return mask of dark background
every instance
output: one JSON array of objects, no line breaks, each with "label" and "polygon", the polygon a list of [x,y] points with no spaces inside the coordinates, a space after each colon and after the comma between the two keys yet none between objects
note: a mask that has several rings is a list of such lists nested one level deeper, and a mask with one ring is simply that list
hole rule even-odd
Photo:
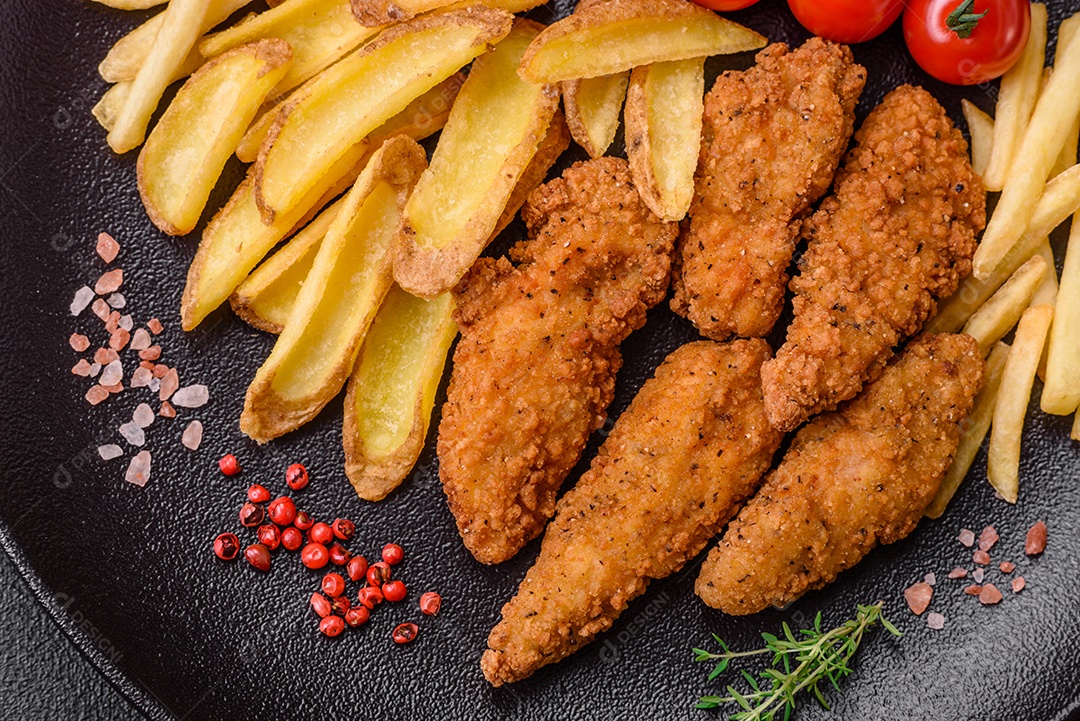
[{"label": "dark background", "polygon": [[[688,651],[715,632],[739,648],[751,647],[760,631],[776,631],[782,620],[804,626],[819,609],[830,626],[853,614],[855,604],[884,600],[887,614],[906,634],[898,641],[873,633],[843,694],[830,693],[832,716],[807,701],[798,718],[951,719],[1059,718],[1080,692],[1080,447],[1068,441],[1069,420],[1031,412],[1025,435],[1021,498],[1016,508],[992,499],[981,455],[949,512],[789,608],[739,619],[706,609],[692,594],[697,562],[676,577],[655,583],[596,644],[510,688],[491,689],[477,666],[487,633],[539,549],[535,541],[510,563],[481,567],[463,550],[442,496],[430,441],[412,477],[383,503],[361,503],[343,480],[339,401],[307,427],[259,449],[236,428],[245,387],[273,342],[221,310],[194,333],[180,333],[176,306],[196,240],[166,238],[145,219],[135,186],[134,154],[117,158],[88,112],[105,87],[94,68],[109,46],[141,17],[69,0],[6,0],[0,7],[0,329],[0,542],[30,586],[4,572],[0,714],[14,718],[118,717],[112,690],[92,675],[45,617],[46,612],[116,687],[153,718],[383,717],[394,718],[718,718],[690,708],[698,695],[718,691]],[[380,609],[365,628],[332,641],[319,636],[305,602],[321,576],[279,552],[269,575],[214,560],[209,543],[221,531],[234,529],[245,486],[258,480],[280,493],[284,468],[297,459],[308,464],[314,481],[297,501],[321,519],[350,516],[359,528],[351,548],[371,556],[391,539],[407,548],[401,572],[413,593],[405,603]],[[127,300],[138,324],[156,315],[166,323],[164,360],[179,367],[182,381],[209,384],[211,404],[148,429],[155,469],[146,489],[122,482],[125,459],[104,464],[93,455],[145,396],[131,390],[92,410],[80,399],[88,384],[67,372],[77,357],[65,344],[71,331],[102,333],[89,311],[76,321],[66,312],[73,292],[105,270],[92,248],[101,229],[120,239]],[[953,540],[962,526],[978,530],[989,522],[1002,533],[994,560],[1016,560],[1030,588],[993,609],[981,607],[942,576],[971,555]],[[925,83],[960,123],[959,90],[928,81],[914,66],[895,27],[880,39],[854,48],[871,77],[859,109],[859,118],[900,82]],[[662,305],[627,343],[611,417],[618,415],[664,355],[696,334]],[[931,609],[947,615],[946,630],[936,633],[904,609],[901,590],[930,570],[941,578]],[[776,40],[800,43],[806,36],[779,2],[765,1],[735,17]],[[388,632],[400,621],[418,619],[416,597],[428,588],[442,592],[447,604],[437,619],[421,619],[420,637],[408,647],[393,647]],[[1022,557],[1023,532],[1038,518],[1050,526],[1050,548],[1035,562]],[[192,417],[207,425],[203,448],[193,455],[179,446],[180,431]],[[245,472],[229,480],[216,471],[216,459],[226,451],[239,454]],[[232,164],[209,206],[218,208],[241,173]],[[995,88],[962,91],[984,108],[993,109]],[[1080,2],[1050,4],[1053,26]],[[711,71],[751,62],[744,57],[709,62]],[[491,252],[500,252],[522,232],[515,224]]]}]

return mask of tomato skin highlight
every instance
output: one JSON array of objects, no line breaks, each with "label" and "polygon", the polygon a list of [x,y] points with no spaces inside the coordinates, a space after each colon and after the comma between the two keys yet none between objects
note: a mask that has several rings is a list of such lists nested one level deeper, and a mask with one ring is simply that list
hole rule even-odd
[{"label": "tomato skin highlight", "polygon": [[788,5],[798,21],[811,32],[832,41],[849,44],[864,42],[878,36],[896,21],[903,9],[904,0],[788,0]]},{"label": "tomato skin highlight", "polygon": [[760,0],[694,0],[695,3],[699,5],[715,11],[730,11],[741,10],[757,3]]},{"label": "tomato skin highlight", "polygon": [[1020,58],[1029,35],[1031,25],[1030,4],[1029,0],[975,0],[972,13],[988,13],[978,21],[969,38],[962,38],[946,24],[948,16],[960,4],[959,0],[909,0],[903,19],[904,36],[910,54],[928,74],[945,82],[958,85],[970,85],[984,83],[1001,76]]}]

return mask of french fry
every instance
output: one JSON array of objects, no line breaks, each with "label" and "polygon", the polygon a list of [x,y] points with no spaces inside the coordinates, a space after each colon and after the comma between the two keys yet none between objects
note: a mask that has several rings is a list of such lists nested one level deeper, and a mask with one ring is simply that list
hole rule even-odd
[{"label": "french fry", "polygon": [[1066,415],[1072,413],[1080,404],[1080,215],[1074,217],[1058,291],[1052,330],[1050,335],[1044,386],[1040,404],[1043,411],[1054,415]]},{"label": "french fry", "polygon": [[256,197],[265,222],[272,222],[276,214],[289,212],[343,153],[409,104],[499,41],[510,32],[513,16],[503,11],[476,6],[462,10],[420,18],[385,30],[377,38],[331,67],[299,97],[291,98],[274,121],[255,165]]},{"label": "french fry", "polygon": [[963,112],[971,137],[970,145],[972,166],[975,172],[981,176],[985,174],[990,158],[992,147],[995,124],[993,118],[965,98],[961,102]]},{"label": "french fry", "polygon": [[[1080,116],[1078,116],[1068,134],[1066,142],[1051,172],[1051,179],[1077,163],[1078,142],[1080,142]],[[1080,27],[1076,24],[1066,24],[1059,29],[1057,44],[1062,45],[1071,41],[1073,36]]]},{"label": "french fry", "polygon": [[1036,255],[1021,266],[982,307],[973,314],[961,332],[972,336],[978,341],[981,353],[985,356],[994,344],[1013,328],[1029,305],[1034,294],[1047,273],[1047,264],[1041,256]]},{"label": "french fry", "polygon": [[964,430],[950,466],[935,497],[925,511],[925,516],[934,519],[941,516],[967,474],[983,442],[991,424],[1001,379],[1010,349],[1008,345],[998,342],[994,346],[987,360],[986,379],[983,387],[974,399],[973,407],[963,426]]},{"label": "french fry", "polygon": [[1038,363],[1053,315],[1052,306],[1042,305],[1028,308],[1020,319],[1002,376],[993,416],[987,474],[991,485],[1010,503],[1017,503],[1019,487],[1019,464],[1023,424]]},{"label": "french fry", "polygon": [[[108,82],[115,83],[133,80],[144,62],[164,17],[162,12],[149,19],[116,42],[98,66],[99,75]],[[251,2],[251,0],[211,0],[201,27],[204,33],[224,21],[235,12]],[[195,53],[201,61],[201,56],[196,49]]]},{"label": "french fry", "polygon": [[704,86],[704,57],[656,63],[634,69],[631,75],[624,114],[625,121],[627,154],[633,178],[644,202],[657,216],[670,221],[678,221],[685,217],[694,194],[694,176],[701,145]]},{"label": "french fry", "polygon": [[930,321],[924,329],[931,332],[946,333],[956,332],[977,308],[981,306],[1019,267],[1037,252],[1052,230],[1074,213],[1080,211],[1080,165],[1075,165],[1059,175],[1048,183],[1042,197],[1036,207],[1030,223],[1019,242],[984,281],[971,276],[964,279],[955,293],[942,303],[937,314]]},{"label": "french fry", "polygon": [[733,53],[756,49],[765,45],[766,39],[754,31],[727,20],[700,6],[685,0],[610,0],[581,9],[548,27],[533,43],[523,58],[520,72],[525,79],[535,83],[550,83],[615,74],[653,63]]},{"label": "french fry", "polygon": [[367,329],[392,284],[391,255],[393,240],[408,196],[427,163],[424,150],[414,141],[401,135],[387,140],[373,156],[348,195],[322,241],[311,270],[269,358],[262,364],[248,389],[240,422],[241,430],[260,444],[293,430],[310,420],[338,393],[351,373]]},{"label": "french fry", "polygon": [[[107,131],[111,131],[130,94],[132,82],[128,81],[122,81],[116,83],[105,92],[94,107],[92,113],[102,127]],[[170,83],[187,77],[194,73],[203,65],[204,59],[197,51],[193,49],[175,73]]]},{"label": "french fry", "polygon": [[511,32],[489,53],[476,59],[455,103],[430,163],[408,202],[395,251],[394,276],[397,283],[410,293],[430,299],[452,288],[487,245],[515,187],[543,139],[559,104],[557,85],[537,85],[522,80],[517,72],[521,56],[543,27],[529,20],[518,20]]},{"label": "french fry", "polygon": [[617,74],[584,79],[565,81],[560,84],[568,126],[575,141],[594,158],[604,155],[613,140],[618,128],[620,115],[626,95],[631,71],[625,71]]},{"label": "french fry", "polygon": [[990,158],[983,179],[988,191],[1001,191],[1007,175],[1034,109],[1039,92],[1045,58],[1045,49],[1047,38],[1047,13],[1045,5],[1034,2],[1031,6],[1031,27],[1027,43],[1019,59],[1001,78],[994,119],[994,133]]},{"label": "french fry", "polygon": [[364,27],[353,19],[348,0],[289,0],[277,7],[254,16],[230,28],[205,38],[199,43],[198,50],[207,59],[241,45],[267,38],[279,38],[289,43],[293,53],[293,65],[274,90],[271,99],[289,91],[316,75],[374,35],[378,29]]},{"label": "french fry", "polygon": [[[1066,141],[1070,129],[1080,114],[1080,37],[1074,35],[1067,44],[1058,47],[1054,72],[1036,106],[1013,163],[1009,167],[1002,193],[973,259],[973,272],[978,279],[986,279],[1020,240],[1044,191],[1051,170]],[[1080,13],[1064,21],[1063,26],[1080,23]]]},{"label": "french fry", "polygon": [[167,2],[167,0],[94,0],[94,2],[116,9],[127,10],[141,10],[148,9]]},{"label": "french fry", "polygon": [[281,333],[303,285],[310,271],[323,238],[336,217],[345,199],[342,198],[324,210],[287,243],[253,271],[237,288],[229,298],[230,305],[237,315],[251,326],[275,334]]},{"label": "french fry", "polygon": [[138,71],[124,104],[107,136],[110,147],[117,153],[125,153],[141,144],[146,136],[147,127],[165,89],[185,60],[197,40],[210,0],[172,0],[164,11],[162,24],[144,63]]},{"label": "french fry", "polygon": [[[1038,254],[1047,263],[1047,272],[1033,295],[1029,305],[1056,305],[1058,289],[1058,283],[1055,260],[1048,237],[1039,247]],[[1040,380],[1045,383],[1049,346],[1049,341],[1044,347],[1037,373]]]},{"label": "french fry", "polygon": [[159,121],[140,152],[137,166],[138,188],[148,215],[158,228],[170,235],[184,235],[194,229],[225,164],[254,115],[268,94],[288,71],[292,57],[289,45],[281,39],[266,39],[235,48],[210,60],[184,84]]},{"label": "french fry", "polygon": [[436,392],[441,379],[449,348],[458,331],[452,317],[454,303],[450,293],[445,293],[430,301],[417,298],[395,285],[389,292],[368,332],[348,385],[343,423],[343,440],[346,474],[359,496],[370,501],[381,500],[401,483],[412,469],[423,447],[429,427]]}]

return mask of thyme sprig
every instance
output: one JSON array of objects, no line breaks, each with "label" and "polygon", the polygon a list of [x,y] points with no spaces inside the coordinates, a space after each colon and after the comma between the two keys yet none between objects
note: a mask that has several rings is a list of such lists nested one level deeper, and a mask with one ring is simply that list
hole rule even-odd
[{"label": "thyme sprig", "polygon": [[698,648],[693,648],[696,662],[718,661],[707,678],[711,681],[724,672],[733,659],[772,654],[771,666],[760,673],[758,679],[743,669],[740,673],[749,685],[749,691],[741,692],[730,685],[726,686],[727,696],[714,695],[701,697],[695,707],[701,709],[712,709],[728,703],[737,703],[741,710],[730,715],[731,721],[774,721],[780,712],[785,721],[790,718],[800,692],[808,691],[826,708],[830,708],[823,695],[822,681],[826,681],[839,691],[839,681],[852,673],[850,662],[868,629],[878,623],[897,638],[901,632],[882,615],[882,601],[875,604],[858,606],[856,617],[831,630],[821,631],[821,612],[816,615],[812,629],[802,629],[796,636],[785,621],[782,626],[783,638],[762,632],[765,647],[749,651],[734,652],[716,634],[712,636],[724,652],[714,653]]}]

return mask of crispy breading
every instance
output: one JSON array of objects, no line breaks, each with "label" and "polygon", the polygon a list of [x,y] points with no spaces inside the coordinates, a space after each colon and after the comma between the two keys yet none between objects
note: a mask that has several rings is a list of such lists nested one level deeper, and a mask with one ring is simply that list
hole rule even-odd
[{"label": "crispy breading", "polygon": [[732,615],[748,614],[793,601],[807,591],[824,586],[859,561],[878,544],[889,544],[910,534],[935,494],[958,446],[962,425],[984,380],[985,365],[976,342],[968,335],[927,335],[913,341],[899,359],[842,410],[818,416],[799,432],[782,462],[730,524],[718,546],[711,551],[696,582],[696,592],[709,605]]},{"label": "crispy breading", "polygon": [[836,179],[835,190],[806,224],[803,234],[809,241],[790,288],[795,292],[794,319],[787,331],[787,341],[763,370],[766,404],[771,422],[783,431],[792,430],[812,415],[856,395],[865,383],[878,376],[896,346],[919,329],[936,307],[936,299],[949,296],[970,270],[976,235],[985,225],[985,190],[968,161],[967,144],[933,96],[918,87],[903,86],[891,92],[869,116],[856,135],[857,144]]},{"label": "crispy breading", "polygon": [[780,42],[759,52],[756,66],[742,72],[726,72],[718,78],[705,100],[702,147],[696,177],[695,198],[675,258],[673,311],[690,319],[703,335],[720,341],[733,334],[746,337],[767,335],[781,313],[790,263],[803,214],[827,191],[852,134],[855,108],[865,82],[865,69],[855,64],[848,48],[815,37],[793,52]]},{"label": "crispy breading", "polygon": [[540,555],[515,596],[502,610],[503,618],[491,633],[481,664],[486,678],[495,685],[516,681],[576,651],[611,625],[631,600],[643,593],[650,579],[667,577],[695,556],[757,486],[783,436],[767,423],[760,386],[760,367],[771,351],[763,340],[742,340],[727,344],[702,341],[685,345],[670,354],[620,417],[586,474],[559,502],[557,512],[544,537]]},{"label": "crispy breading", "polygon": [[506,259],[480,259],[456,288],[458,306],[454,316],[461,330],[437,445],[442,482],[465,545],[481,563],[496,563],[512,557],[525,543],[538,535],[554,512],[557,490],[580,456],[589,434],[602,425],[614,390],[615,375],[622,362],[618,345],[645,322],[647,310],[661,301],[667,291],[676,224],[661,221],[642,203],[624,159],[602,158],[577,164],[532,193],[522,212],[531,236],[510,251],[517,268]]}]

